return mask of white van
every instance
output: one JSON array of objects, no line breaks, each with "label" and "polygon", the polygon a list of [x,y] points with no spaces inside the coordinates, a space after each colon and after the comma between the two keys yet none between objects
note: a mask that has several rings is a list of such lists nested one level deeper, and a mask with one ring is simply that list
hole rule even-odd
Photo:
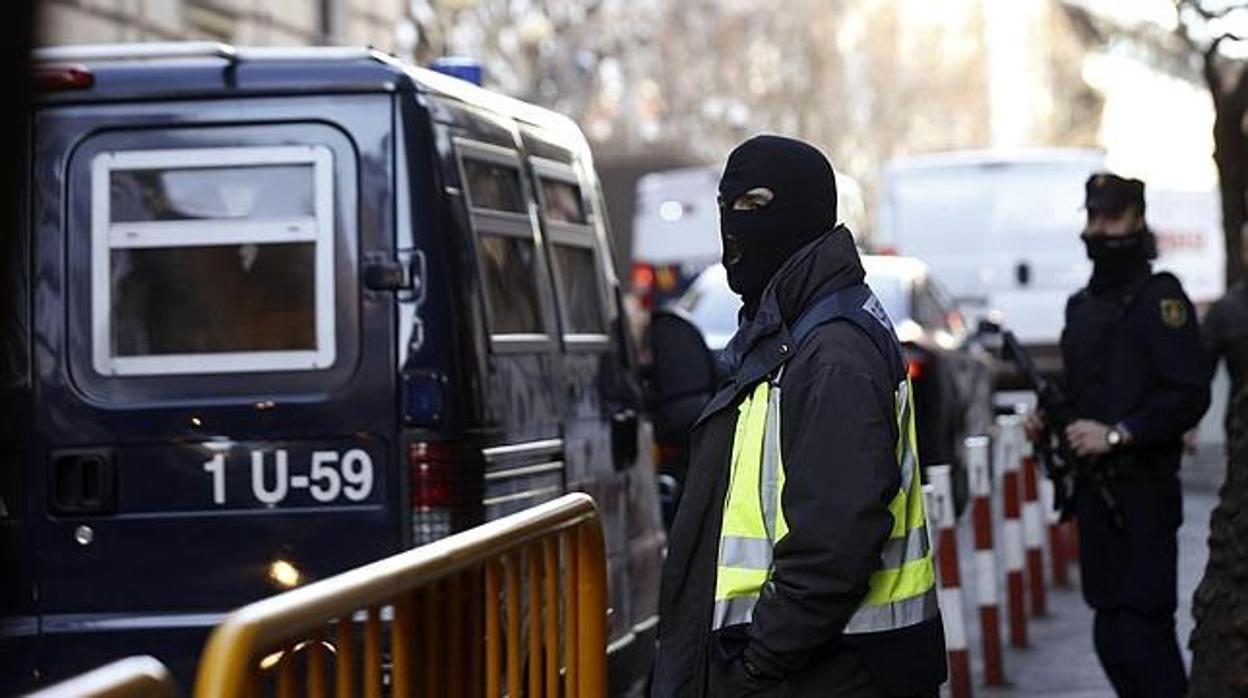
[{"label": "white van", "polygon": [[881,186],[877,243],[881,248],[922,259],[942,278],[956,298],[970,309],[998,314],[1024,344],[1036,349],[1055,348],[1060,334],[1066,298],[1085,283],[1091,268],[1077,236],[1084,224],[1084,182],[1092,172],[1105,169],[1104,154],[1099,150],[1053,149],[1016,152],[966,151],[915,156],[895,160],[886,167]]}]

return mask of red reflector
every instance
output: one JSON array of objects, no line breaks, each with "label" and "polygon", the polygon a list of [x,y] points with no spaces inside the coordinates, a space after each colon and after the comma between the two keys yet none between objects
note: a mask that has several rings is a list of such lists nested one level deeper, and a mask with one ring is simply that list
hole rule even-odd
[{"label": "red reflector", "polygon": [[655,282],[655,270],[652,265],[638,262],[633,265],[632,274],[632,281],[633,289],[643,310],[651,310],[653,303],[653,289]]},{"label": "red reflector", "polygon": [[909,357],[907,360],[907,374],[912,381],[917,380],[921,377],[924,371],[926,363],[922,358],[916,357]]},{"label": "red reflector", "polygon": [[632,272],[632,281],[634,289],[639,292],[648,292],[653,286],[655,282],[655,270],[652,265],[644,263],[635,263]]},{"label": "red reflector", "polygon": [[58,91],[89,88],[93,85],[94,79],[93,75],[88,68],[82,65],[52,65],[50,66],[41,66],[35,69],[34,76],[37,88],[42,91]]},{"label": "red reflector", "polygon": [[452,484],[453,470],[456,466],[456,448],[449,444],[425,442],[416,442],[409,445],[408,457],[411,481],[411,506],[419,508],[444,507],[451,505],[454,500],[454,494]]}]

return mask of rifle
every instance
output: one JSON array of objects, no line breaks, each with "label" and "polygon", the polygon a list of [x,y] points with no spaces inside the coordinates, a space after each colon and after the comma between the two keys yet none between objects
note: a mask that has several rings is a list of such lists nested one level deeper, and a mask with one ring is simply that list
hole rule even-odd
[{"label": "rifle", "polygon": [[1002,332],[1002,357],[1012,361],[1036,395],[1038,407],[1045,415],[1045,433],[1034,449],[1047,477],[1054,483],[1055,496],[1054,507],[1063,522],[1073,514],[1075,488],[1081,480],[1095,488],[1110,514],[1114,525],[1121,530],[1124,525],[1120,507],[1111,487],[1113,464],[1110,460],[1097,457],[1081,458],[1074,453],[1065,434],[1067,428],[1076,418],[1067,397],[1058,384],[1048,379],[1037,370],[1032,359],[1011,331]]}]

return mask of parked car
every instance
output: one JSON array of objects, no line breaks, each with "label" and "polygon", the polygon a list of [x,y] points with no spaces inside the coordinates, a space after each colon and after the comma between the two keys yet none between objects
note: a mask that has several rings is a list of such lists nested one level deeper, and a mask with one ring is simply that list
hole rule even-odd
[{"label": "parked car", "polygon": [[[968,498],[962,443],[967,434],[986,433],[994,415],[991,399],[992,356],[972,338],[959,311],[921,261],[904,257],[863,255],[866,280],[884,306],[900,339],[914,389],[920,460],[922,465],[953,464],[957,509],[960,514]],[[722,264],[706,268],[682,297],[652,319],[652,343],[657,345],[651,374],[665,397],[653,399],[667,408],[656,412],[656,437],[659,441],[660,469],[682,480],[688,457],[686,415],[693,411],[688,405],[699,392],[686,386],[672,387],[674,382],[690,383],[701,370],[690,363],[703,363],[689,351],[679,353],[662,349],[684,323],[697,328],[711,352],[712,364],[722,377],[725,361],[713,357],[729,343],[738,326],[739,297],[729,289]],[[672,404],[681,405],[670,396],[683,394],[685,407],[671,414]]]},{"label": "parked car", "polygon": [[154,654],[188,686],[202,641],[221,614],[303,580],[316,580],[579,489],[594,495],[605,524],[610,597],[609,668],[613,694],[643,686],[653,654],[663,533],[635,355],[623,325],[619,284],[612,271],[602,197],[587,143],[576,125],[559,115],[365,49],[249,49],[203,43],[64,47],[38,53],[44,92],[34,114],[30,216],[5,236],[4,311],[18,330],[4,335],[0,380],[14,438],[3,440],[0,519],[7,586],[0,691],[7,695],[132,654]]}]

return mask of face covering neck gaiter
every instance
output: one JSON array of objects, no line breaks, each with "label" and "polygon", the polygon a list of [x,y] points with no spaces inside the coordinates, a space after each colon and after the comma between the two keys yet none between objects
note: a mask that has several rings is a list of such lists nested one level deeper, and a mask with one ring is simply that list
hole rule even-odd
[{"label": "face covering neck gaiter", "polygon": [[1092,235],[1084,234],[1082,238],[1085,244],[1088,258],[1093,261],[1093,286],[1098,287],[1108,287],[1124,281],[1143,268],[1147,267],[1148,261],[1156,257],[1155,236],[1146,226],[1132,233],[1124,236]]},{"label": "face covering neck gaiter", "polygon": [[[774,136],[758,136],[743,143],[730,154],[719,186],[723,260],[730,287],[743,298],[747,317],[752,317],[764,289],[776,272],[794,252],[836,225],[836,187],[832,167],[820,151],[801,141]],[[732,204],[744,194],[760,188],[769,190],[773,198],[766,205],[750,210],[735,210]]]}]

